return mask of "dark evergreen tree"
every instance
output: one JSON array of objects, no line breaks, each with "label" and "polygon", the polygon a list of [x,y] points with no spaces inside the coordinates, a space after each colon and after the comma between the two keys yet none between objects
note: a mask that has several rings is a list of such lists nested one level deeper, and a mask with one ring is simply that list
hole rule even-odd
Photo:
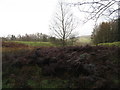
[{"label": "dark evergreen tree", "polygon": [[99,25],[95,27],[92,33],[91,38],[94,44],[102,43],[113,42],[120,41],[120,30],[119,26],[120,28],[119,22],[120,24],[120,19],[116,19],[118,20],[114,20],[109,22],[103,22]]}]

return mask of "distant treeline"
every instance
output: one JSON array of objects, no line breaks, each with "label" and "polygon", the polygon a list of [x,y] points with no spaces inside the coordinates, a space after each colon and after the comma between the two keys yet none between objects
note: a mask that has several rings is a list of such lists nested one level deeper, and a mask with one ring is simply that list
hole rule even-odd
[{"label": "distant treeline", "polygon": [[[2,37],[2,41],[31,41],[38,42],[36,41],[43,42],[49,42],[60,45],[62,44],[62,40],[55,37],[40,33],[37,33],[33,34],[29,34],[14,36],[16,35],[9,35],[6,37]],[[72,45],[74,44],[72,43],[76,41],[76,39],[77,38],[74,37],[70,38],[67,42],[67,44]]]},{"label": "distant treeline", "polygon": [[120,41],[120,17],[119,19],[113,20],[109,22],[103,22],[94,28],[93,32],[91,36],[92,40],[94,44],[103,43],[115,42]]},{"label": "distant treeline", "polygon": [[47,42],[51,40],[55,40],[57,38],[49,36],[45,34],[40,33],[36,33],[34,34],[29,34],[14,36],[16,35],[9,35],[6,37],[2,37],[2,40],[5,41],[38,41]]},{"label": "distant treeline", "polygon": [[[104,43],[108,43],[120,41],[120,18],[118,19],[107,22],[103,22],[95,27],[93,30],[91,37],[93,43],[95,44]],[[55,37],[50,36],[45,34],[40,33],[37,33],[33,34],[29,34],[14,36],[16,35],[9,35],[6,37],[2,37],[2,41],[34,41],[47,42],[51,42],[57,44],[62,44],[62,40]],[[75,44],[73,43],[76,42],[76,37],[73,37],[67,40],[67,44],[71,45]]]}]

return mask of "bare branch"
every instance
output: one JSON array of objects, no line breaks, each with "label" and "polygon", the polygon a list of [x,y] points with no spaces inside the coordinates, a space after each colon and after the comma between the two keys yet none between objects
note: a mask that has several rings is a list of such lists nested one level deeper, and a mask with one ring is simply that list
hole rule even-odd
[{"label": "bare branch", "polygon": [[[117,8],[116,5],[120,4],[120,1],[118,0],[96,0],[98,1],[92,0],[86,0],[82,2],[72,3],[68,3],[68,5],[73,5],[74,7],[78,7],[78,10],[81,12],[87,13],[89,16],[88,15],[85,21],[84,20],[85,23],[92,19],[95,19],[96,23],[97,21],[100,17],[101,17],[105,16],[109,18],[114,16],[111,15],[119,11],[120,10],[119,5]],[[82,7],[85,7],[83,8],[87,7],[88,8],[84,10]]]}]

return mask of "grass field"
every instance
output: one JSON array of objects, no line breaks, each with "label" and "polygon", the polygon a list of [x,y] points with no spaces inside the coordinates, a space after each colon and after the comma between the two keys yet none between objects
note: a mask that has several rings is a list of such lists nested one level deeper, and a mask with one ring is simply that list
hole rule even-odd
[{"label": "grass field", "polygon": [[109,46],[119,46],[120,48],[120,42],[115,42],[111,43],[101,43],[97,45]]},{"label": "grass field", "polygon": [[87,43],[91,43],[91,41],[90,37],[80,37],[79,40],[80,42]]},{"label": "grass field", "polygon": [[[13,42],[23,44],[30,46],[36,47],[37,46],[49,46],[47,47],[52,46],[59,46],[61,45],[57,45],[50,42],[46,42],[32,41],[4,41],[7,42]],[[82,45],[83,45],[83,46],[87,44],[91,44],[91,39],[89,35],[85,36],[82,36],[78,37],[76,43],[75,41],[75,45],[79,45],[77,46]]]},{"label": "grass field", "polygon": [[83,45],[83,46],[87,44],[91,45],[92,41],[91,42],[91,38],[88,34],[88,36],[82,36],[78,37],[76,42],[75,45]]},{"label": "grass field", "polygon": [[[39,42],[27,41],[12,41],[12,42],[20,43],[25,44],[31,46],[56,46],[50,42]],[[7,42],[8,42],[8,41],[7,40]],[[11,41],[10,41],[10,42],[11,42]]]}]

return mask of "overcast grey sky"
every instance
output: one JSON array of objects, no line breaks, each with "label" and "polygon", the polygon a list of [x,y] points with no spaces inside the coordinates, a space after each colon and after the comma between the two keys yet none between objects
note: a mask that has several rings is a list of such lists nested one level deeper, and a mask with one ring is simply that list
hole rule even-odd
[{"label": "overcast grey sky", "polygon": [[[19,34],[23,35],[27,33],[27,34],[38,33],[36,32],[47,34],[49,34],[49,26],[51,18],[55,11],[55,8],[57,4],[57,0],[0,0],[0,37],[5,36],[9,35],[7,34],[12,34],[17,36]],[[93,26],[93,22],[90,22],[84,25],[80,24],[77,29],[77,33],[80,35],[90,35],[92,31]],[[77,17],[81,17],[84,16],[80,14],[79,11],[75,11]]]}]

